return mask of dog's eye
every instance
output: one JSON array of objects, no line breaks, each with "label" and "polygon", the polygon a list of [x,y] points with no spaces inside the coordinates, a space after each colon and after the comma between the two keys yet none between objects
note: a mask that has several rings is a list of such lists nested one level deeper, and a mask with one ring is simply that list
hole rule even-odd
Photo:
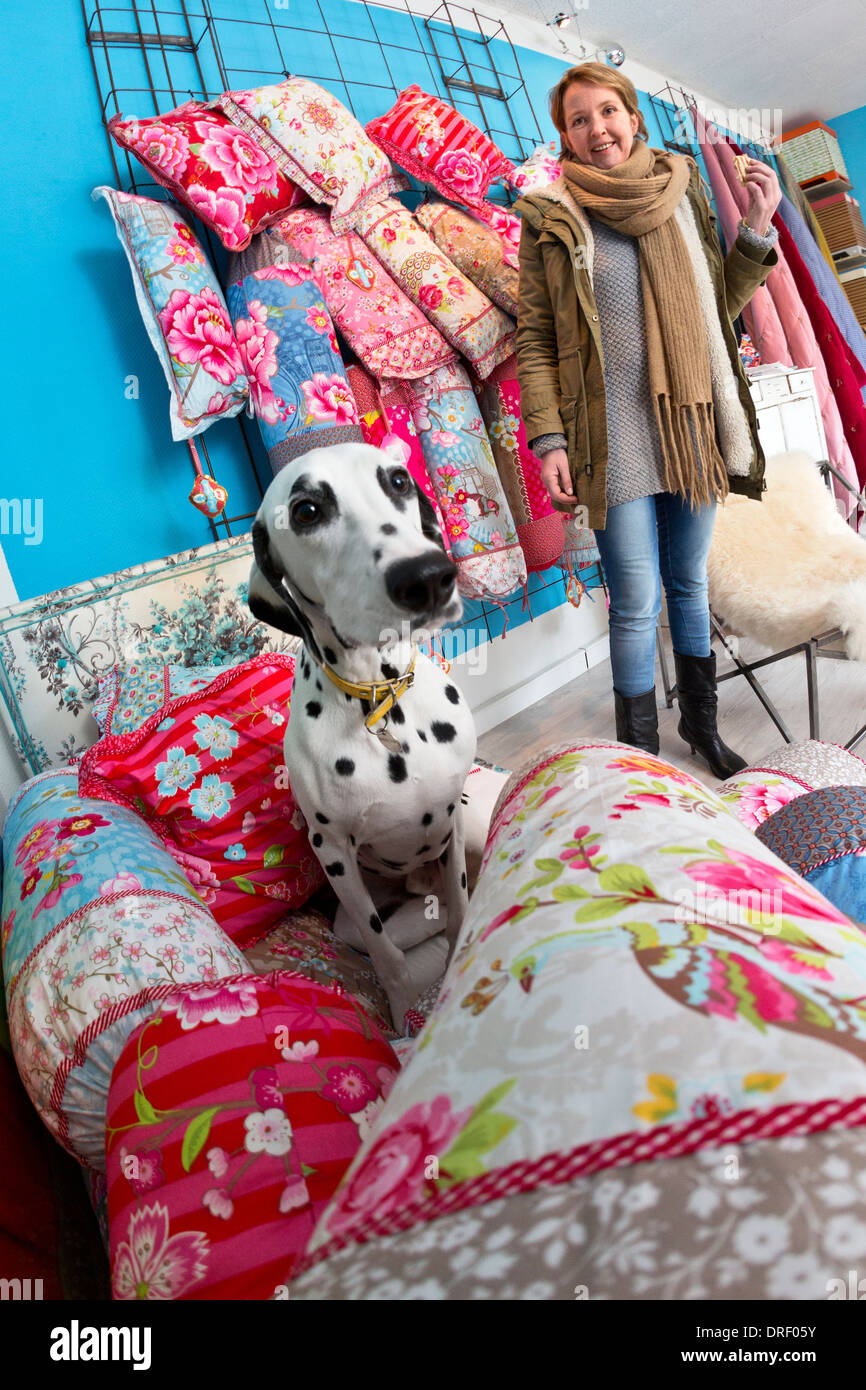
[{"label": "dog's eye", "polygon": [[320,509],[317,504],[309,500],[303,500],[296,503],[292,510],[292,520],[301,526],[309,525],[320,519]]},{"label": "dog's eye", "polygon": [[408,472],[404,470],[400,470],[391,474],[391,484],[400,492],[406,492],[410,490],[412,481]]}]

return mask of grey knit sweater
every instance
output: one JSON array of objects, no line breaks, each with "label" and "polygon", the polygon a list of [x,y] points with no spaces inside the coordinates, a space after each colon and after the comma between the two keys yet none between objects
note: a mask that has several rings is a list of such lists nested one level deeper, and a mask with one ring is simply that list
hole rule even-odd
[{"label": "grey knit sweater", "polygon": [[[604,373],[609,457],[606,478],[606,500],[609,507],[665,491],[661,445],[650,393],[644,308],[641,290],[638,239],[617,232],[594,217],[589,218],[595,245],[593,283],[598,312],[605,366]],[[530,441],[530,447],[538,458],[553,449],[567,446],[564,435],[547,434]],[[778,235],[774,227],[766,238],[740,226],[740,236],[762,249],[772,246]]]}]

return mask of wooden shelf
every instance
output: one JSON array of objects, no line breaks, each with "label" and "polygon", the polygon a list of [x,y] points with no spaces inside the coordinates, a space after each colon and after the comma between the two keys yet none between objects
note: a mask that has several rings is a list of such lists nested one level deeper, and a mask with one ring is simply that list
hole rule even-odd
[{"label": "wooden shelf", "polygon": [[853,186],[848,179],[837,175],[832,177],[820,179],[818,181],[800,185],[807,198],[811,201],[821,198],[828,197],[841,192],[851,192]]}]

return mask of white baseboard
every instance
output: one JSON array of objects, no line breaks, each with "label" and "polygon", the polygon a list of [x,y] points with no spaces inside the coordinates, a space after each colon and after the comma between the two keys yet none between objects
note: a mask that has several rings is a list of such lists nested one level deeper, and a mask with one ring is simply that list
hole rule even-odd
[{"label": "white baseboard", "polygon": [[608,656],[607,613],[603,589],[594,590],[594,601],[585,596],[578,610],[568,603],[563,603],[505,634],[457,656],[452,660],[451,675],[472,709],[479,736],[573,680]]}]

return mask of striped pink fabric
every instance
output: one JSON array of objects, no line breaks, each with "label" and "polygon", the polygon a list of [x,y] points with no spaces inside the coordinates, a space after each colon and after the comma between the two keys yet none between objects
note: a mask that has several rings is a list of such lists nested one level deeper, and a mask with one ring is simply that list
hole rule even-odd
[{"label": "striped pink fabric", "polygon": [[471,208],[486,220],[488,211],[483,199],[490,184],[509,177],[515,168],[489,137],[447,103],[414,84],[401,92],[390,111],[368,123],[365,130],[395,163],[422,182],[432,184],[443,196]]},{"label": "striped pink fabric", "polygon": [[86,752],[78,772],[81,794],[128,806],[152,826],[228,935],[241,945],[260,939],[287,909],[301,907],[324,881],[323,871],[309,844],[306,825],[291,792],[282,757],[294,669],[293,655],[264,654],[220,674],[209,686],[163,704],[139,729],[120,735],[108,735]]}]

